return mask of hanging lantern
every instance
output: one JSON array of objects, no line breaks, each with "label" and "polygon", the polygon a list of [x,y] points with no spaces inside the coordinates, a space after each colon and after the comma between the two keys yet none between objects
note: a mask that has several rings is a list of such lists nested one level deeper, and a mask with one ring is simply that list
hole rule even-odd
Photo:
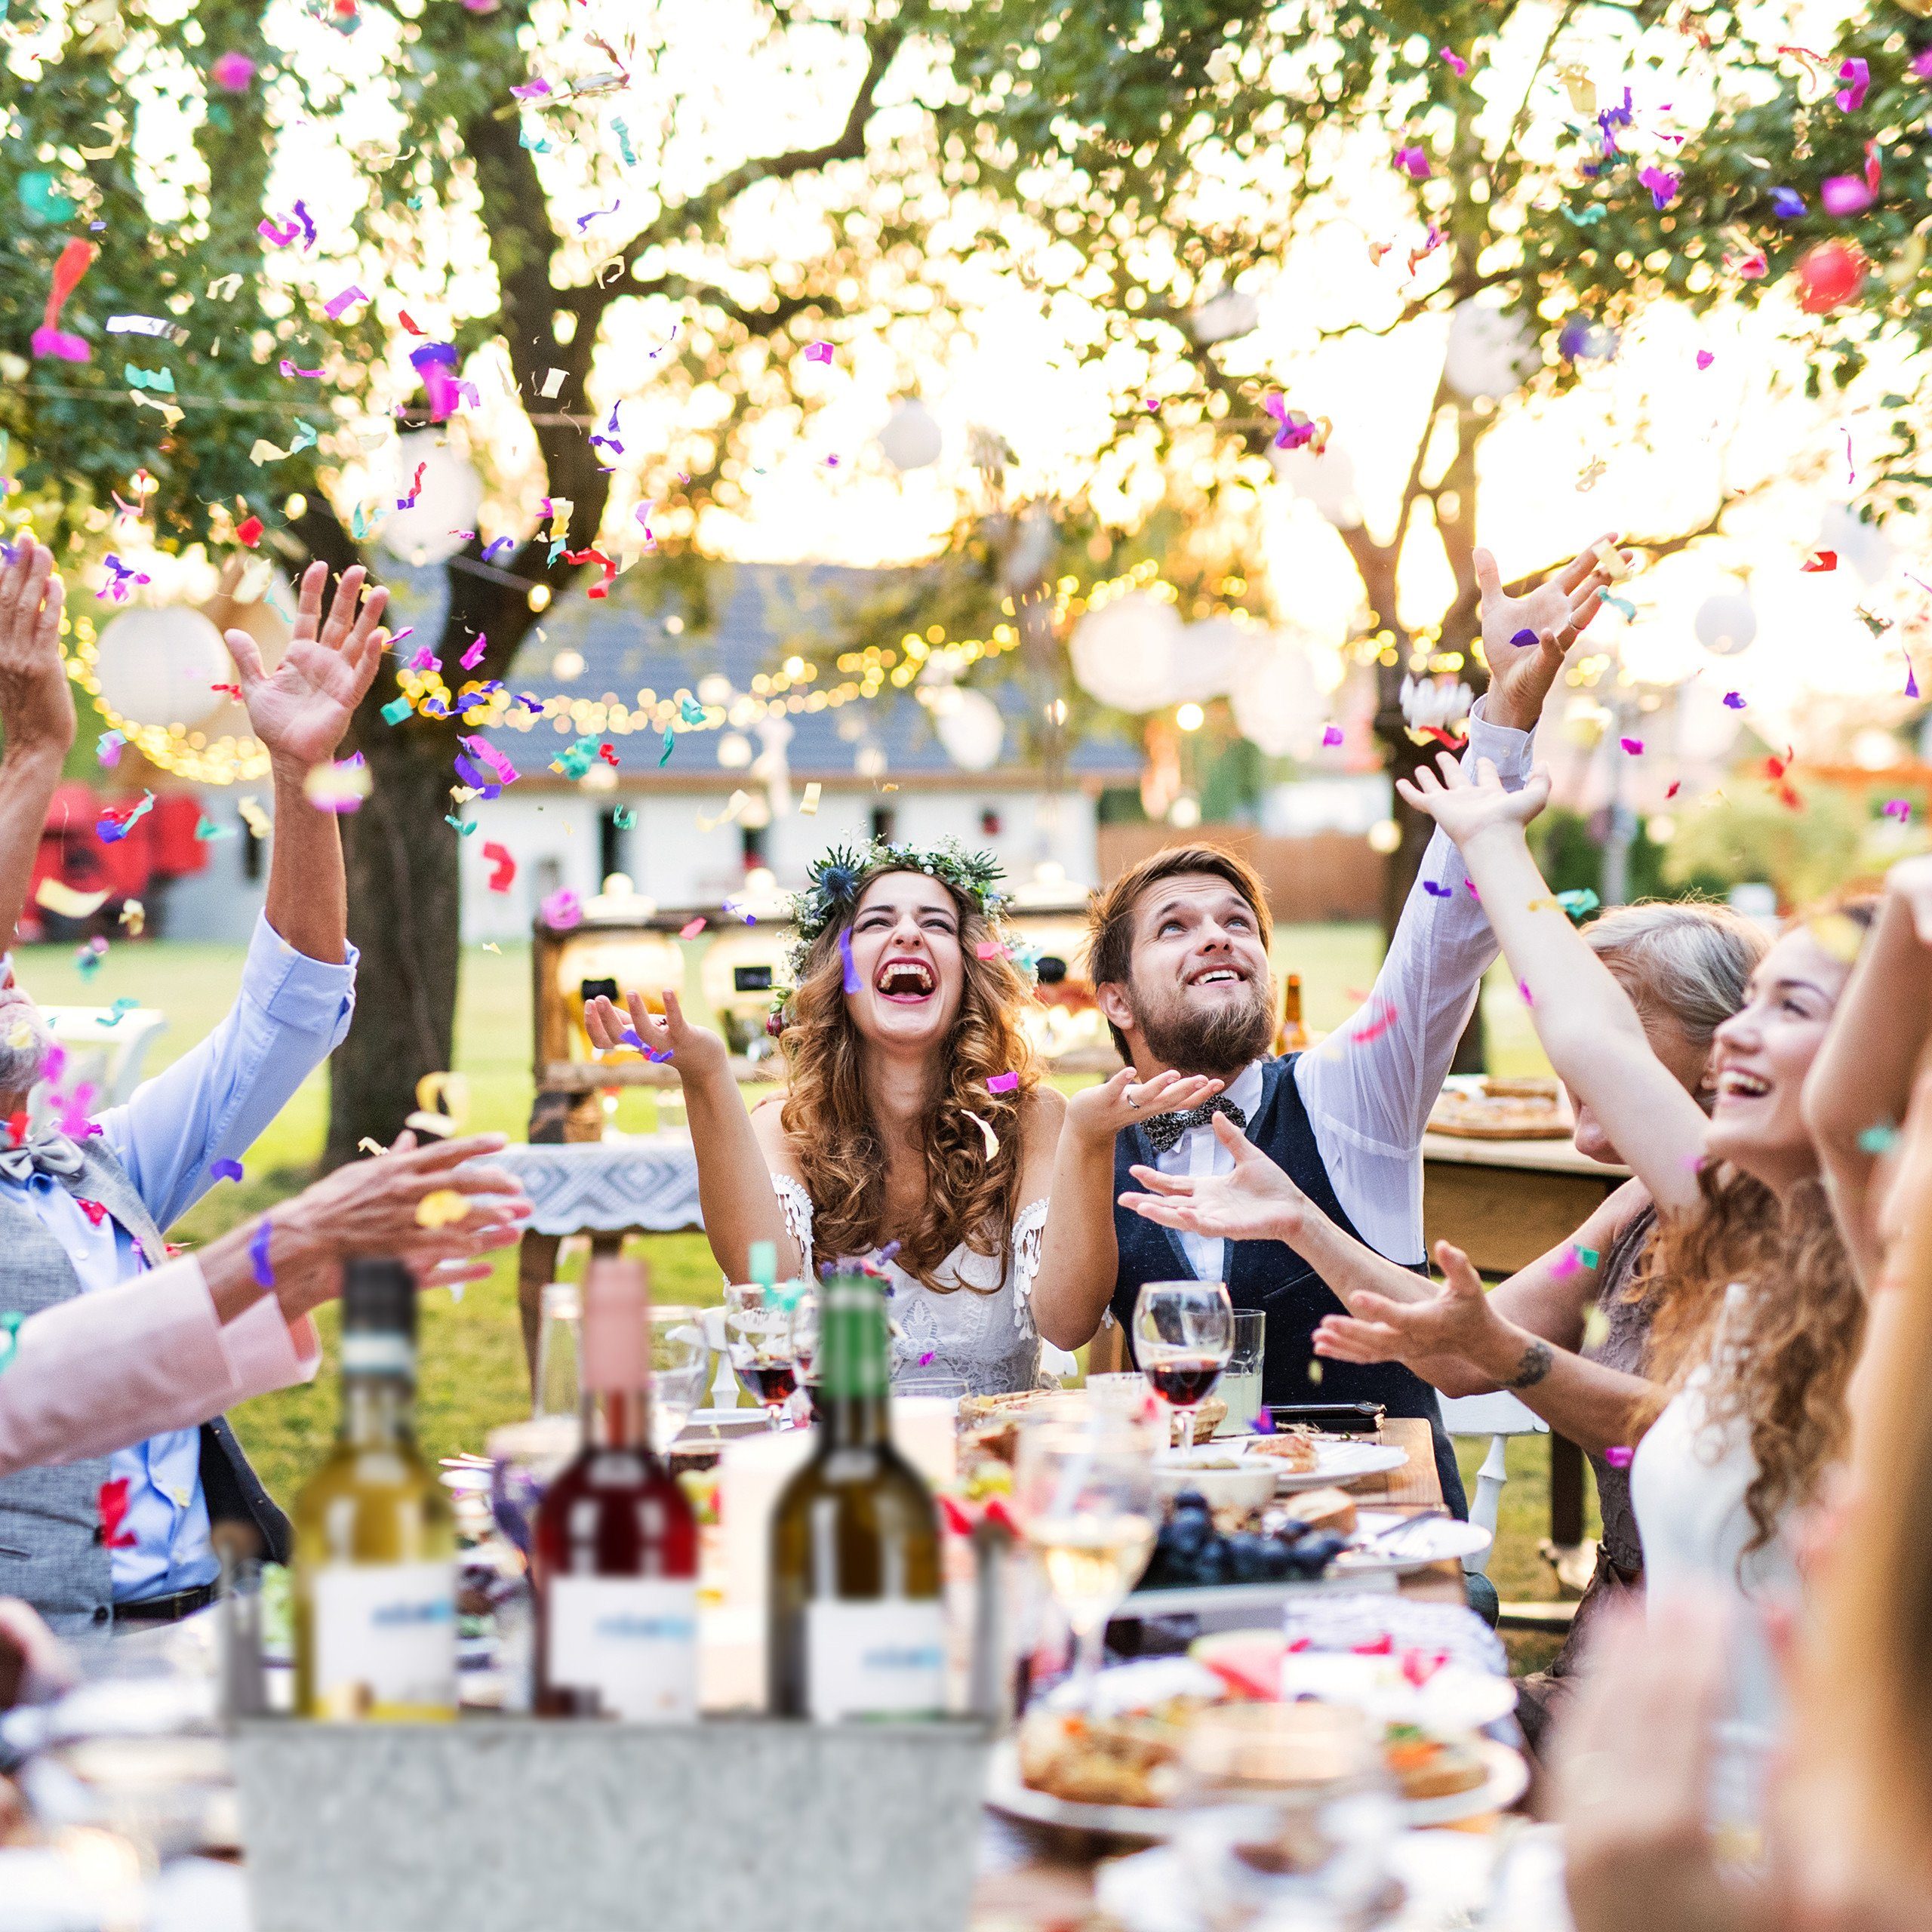
[{"label": "hanging lantern", "polygon": [[1514,393],[1539,365],[1540,357],[1521,319],[1506,308],[1494,291],[1487,291],[1459,304],[1453,312],[1445,349],[1444,374],[1449,386],[1463,398],[1499,399]]},{"label": "hanging lantern", "polygon": [[1185,318],[1187,331],[1195,343],[1204,346],[1237,338],[1251,332],[1259,324],[1260,306],[1254,297],[1238,291],[1225,288],[1200,304]]},{"label": "hanging lantern", "polygon": [[935,729],[941,743],[954,763],[966,771],[983,772],[997,764],[1004,743],[1004,723],[997,706],[983,692],[955,688],[937,697],[934,706]]},{"label": "hanging lantern", "polygon": [[439,432],[426,430],[405,434],[398,438],[398,481],[392,501],[414,497],[409,507],[395,509],[380,525],[380,541],[395,555],[418,567],[442,562],[462,550],[474,530],[483,494],[481,479]]},{"label": "hanging lantern", "polygon": [[1269,453],[1278,478],[1300,497],[1309,501],[1331,525],[1341,530],[1358,528],[1365,520],[1358,493],[1355,469],[1348,453],[1331,436],[1324,451],[1318,455],[1309,448],[1286,449],[1272,447]]},{"label": "hanging lantern", "polygon": [[1199,703],[1226,695],[1235,674],[1240,646],[1247,629],[1228,616],[1217,616],[1198,621],[1186,627],[1176,651],[1165,702],[1173,703],[1190,700]]},{"label": "hanging lantern", "polygon": [[95,672],[103,702],[122,718],[140,724],[191,728],[199,725],[218,709],[223,696],[211,688],[217,683],[234,681],[235,672],[220,632],[208,618],[192,608],[130,608],[115,616],[102,629],[97,641]]},{"label": "hanging lantern", "polygon": [[1694,629],[1699,643],[1708,651],[1718,656],[1735,656],[1748,648],[1757,635],[1758,621],[1752,604],[1741,589],[1713,593],[1699,607],[1694,617]]},{"label": "hanging lantern", "polygon": [[1134,591],[1085,615],[1074,632],[1069,648],[1073,672],[1081,687],[1103,703],[1133,713],[1144,713],[1164,706],[1174,678],[1186,626],[1174,606],[1144,592]]},{"label": "hanging lantern", "polygon": [[1856,246],[1836,238],[1819,242],[1800,258],[1795,269],[1801,289],[1800,306],[1807,314],[1823,314],[1840,307],[1855,297],[1863,283],[1866,264]]},{"label": "hanging lantern", "polygon": [[942,448],[942,433],[939,423],[917,397],[902,400],[879,432],[877,439],[888,461],[900,472],[931,466],[939,459]]},{"label": "hanging lantern", "polygon": [[1330,710],[1307,651],[1298,637],[1288,632],[1254,632],[1242,636],[1229,694],[1234,721],[1238,731],[1268,756],[1310,757],[1318,747]]}]

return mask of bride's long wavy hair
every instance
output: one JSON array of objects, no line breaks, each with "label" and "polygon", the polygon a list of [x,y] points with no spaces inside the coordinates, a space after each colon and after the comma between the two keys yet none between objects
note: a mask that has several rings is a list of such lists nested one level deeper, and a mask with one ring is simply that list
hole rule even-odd
[{"label": "bride's long wavy hair", "polygon": [[[948,885],[958,914],[963,985],[958,1015],[934,1054],[934,1074],[918,1137],[928,1181],[921,1209],[909,1225],[884,1225],[887,1151],[867,1102],[863,1081],[863,1044],[846,1001],[840,943],[866,886],[896,867],[887,866],[863,875],[844,918],[828,924],[812,946],[789,1005],[790,1018],[780,1038],[789,1077],[781,1116],[813,1205],[813,1245],[821,1255],[861,1255],[896,1239],[899,1266],[928,1288],[942,1289],[935,1271],[957,1245],[1002,1259],[1001,1284],[1020,1175],[1020,1111],[1039,1072],[1017,1017],[1031,989],[1004,949],[980,955],[994,934],[977,909]],[[994,1128],[998,1150],[989,1155],[985,1135],[970,1112]],[[1017,1074],[1011,1091],[989,1091],[989,1078]]]}]

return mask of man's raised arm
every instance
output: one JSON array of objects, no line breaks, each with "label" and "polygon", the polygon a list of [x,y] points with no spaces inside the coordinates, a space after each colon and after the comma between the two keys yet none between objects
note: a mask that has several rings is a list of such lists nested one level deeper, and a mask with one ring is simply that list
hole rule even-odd
[{"label": "man's raised arm", "polygon": [[4,761],[0,761],[0,949],[11,948],[27,896],[48,805],[75,732],[75,714],[58,643],[64,591],[51,550],[23,535],[0,565],[0,730],[5,732]]}]

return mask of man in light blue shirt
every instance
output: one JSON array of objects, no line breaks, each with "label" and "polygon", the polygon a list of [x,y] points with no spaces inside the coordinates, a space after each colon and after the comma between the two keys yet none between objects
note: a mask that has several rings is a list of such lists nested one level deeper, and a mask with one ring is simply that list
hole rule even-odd
[{"label": "man in light blue shirt", "polygon": [[[346,889],[337,819],[306,798],[306,774],[332,755],[379,662],[386,634],[377,628],[386,592],[374,589],[356,613],[365,574],[345,573],[325,624],[321,613],[327,568],[318,563],[304,577],[292,642],[272,677],[245,632],[227,638],[255,735],[270,754],[276,805],[266,909],[253,937],[235,1005],[211,1035],[83,1134],[38,1134],[19,1145],[26,1107],[51,1044],[38,1012],[8,968],[0,995],[0,1309],[23,1313],[128,1279],[164,1258],[161,1232],[217,1182],[216,1164],[237,1161],[346,1032],[352,1015],[355,955],[346,943]],[[225,1421],[170,1432],[100,1460],[23,1472],[0,1483],[0,1595],[20,1595],[67,1631],[165,1620],[189,1614],[209,1599],[218,1569],[211,1525],[231,1518],[253,1526],[264,1555],[285,1559],[289,1527],[248,1466]],[[0,712],[4,712],[5,640],[0,638]]]}]

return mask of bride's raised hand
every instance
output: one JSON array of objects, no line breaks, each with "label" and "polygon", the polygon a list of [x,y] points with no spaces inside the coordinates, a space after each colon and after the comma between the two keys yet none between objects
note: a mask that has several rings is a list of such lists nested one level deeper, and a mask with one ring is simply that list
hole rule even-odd
[{"label": "bride's raised hand", "polygon": [[1519,791],[1506,791],[1492,762],[1486,758],[1475,759],[1474,773],[1445,752],[1436,760],[1440,775],[1426,764],[1417,768],[1413,780],[1397,779],[1396,790],[1415,809],[1432,817],[1460,848],[1484,831],[1512,826],[1521,829],[1536,817],[1548,799],[1551,784],[1546,769],[1537,767]]},{"label": "bride's raised hand", "polygon": [[1226,1082],[1204,1076],[1190,1076],[1170,1069],[1143,1081],[1131,1065],[1102,1084],[1083,1090],[1069,1099],[1067,1126],[1085,1137],[1109,1141],[1121,1131],[1158,1115],[1192,1109],[1223,1091]]},{"label": "bride's raised hand", "polygon": [[634,992],[626,995],[629,1020],[620,1016],[610,999],[600,995],[586,1004],[585,1026],[594,1046],[605,1052],[628,1045],[669,1066],[684,1080],[728,1069],[730,1059],[723,1039],[709,1029],[691,1023],[683,1014],[678,995],[668,987],[660,993],[665,1011],[662,1018],[652,1014],[640,995]]}]

